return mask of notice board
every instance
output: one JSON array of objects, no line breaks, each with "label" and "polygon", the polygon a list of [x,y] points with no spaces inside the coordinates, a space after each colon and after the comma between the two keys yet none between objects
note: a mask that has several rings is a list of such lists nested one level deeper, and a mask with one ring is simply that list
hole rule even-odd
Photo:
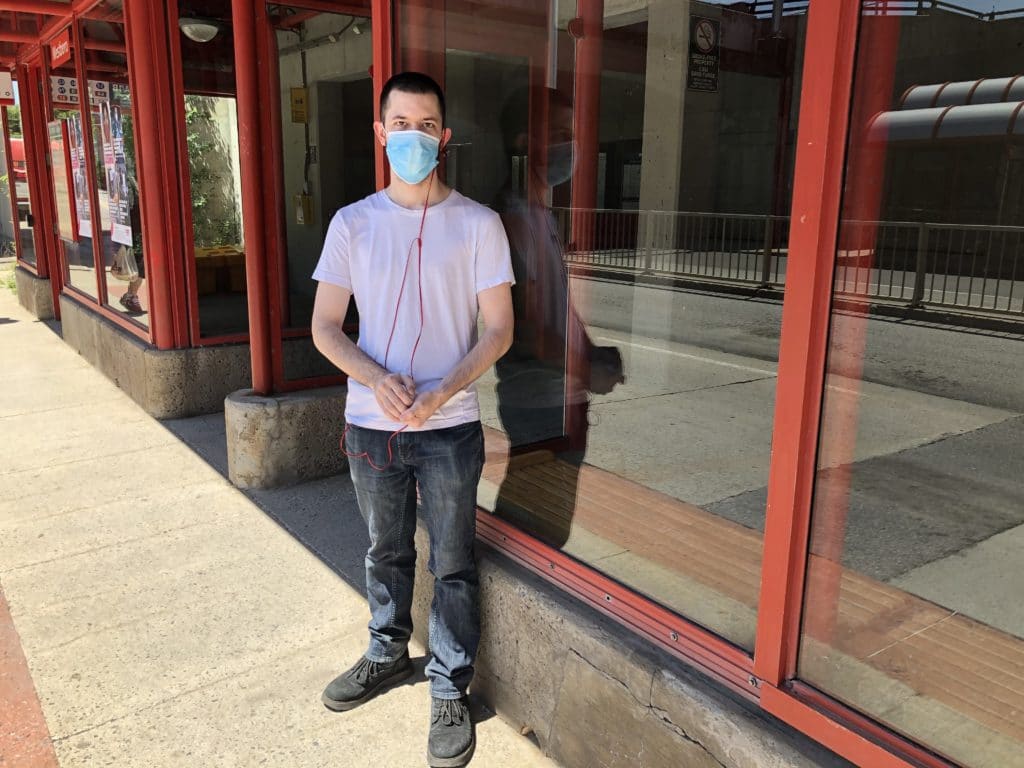
[{"label": "notice board", "polygon": [[718,19],[696,16],[691,17],[690,42],[688,57],[688,80],[687,84],[689,89],[710,92],[717,92],[719,85],[720,46],[721,25]]}]

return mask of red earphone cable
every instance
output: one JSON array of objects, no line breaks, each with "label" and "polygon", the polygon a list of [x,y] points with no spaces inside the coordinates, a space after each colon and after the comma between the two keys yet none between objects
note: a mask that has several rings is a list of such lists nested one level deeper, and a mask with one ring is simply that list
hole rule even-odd
[{"label": "red earphone cable", "polygon": [[[384,367],[387,371],[391,344],[396,331],[398,316],[412,258],[412,247],[417,246],[417,274],[420,324],[409,362],[409,376],[412,377],[415,357],[425,324],[422,283],[422,238],[429,198],[435,171],[432,170],[430,176],[418,234],[410,245],[399,293],[396,303],[393,323],[385,353]],[[341,451],[349,458],[365,458],[370,467],[378,471],[384,471],[393,461],[392,443],[396,436],[407,429],[407,424],[390,435],[387,445],[388,461],[384,466],[377,466],[366,451],[357,454],[346,451],[345,440],[350,425],[346,423],[340,442]]]}]

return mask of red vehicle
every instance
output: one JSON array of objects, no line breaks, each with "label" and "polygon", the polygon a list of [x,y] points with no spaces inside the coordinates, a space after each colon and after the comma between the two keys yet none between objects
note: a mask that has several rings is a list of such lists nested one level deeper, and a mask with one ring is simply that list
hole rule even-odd
[{"label": "red vehicle", "polygon": [[17,182],[27,182],[27,170],[25,160],[24,143],[22,138],[17,137],[10,138],[11,155],[10,159],[11,163],[11,167],[14,177]]},{"label": "red vehicle", "polygon": [[9,164],[15,185],[16,200],[19,218],[27,221],[30,213],[30,205],[27,178],[27,171],[23,137],[10,137],[10,153]]}]

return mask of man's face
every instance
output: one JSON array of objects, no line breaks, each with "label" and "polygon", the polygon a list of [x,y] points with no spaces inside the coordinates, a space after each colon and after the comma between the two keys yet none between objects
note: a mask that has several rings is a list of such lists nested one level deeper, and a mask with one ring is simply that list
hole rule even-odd
[{"label": "man's face", "polygon": [[451,130],[443,127],[439,101],[435,95],[404,92],[399,90],[394,90],[389,94],[383,121],[373,124],[380,144],[386,145],[386,133],[408,130],[417,130],[439,139],[443,148],[451,136]]}]

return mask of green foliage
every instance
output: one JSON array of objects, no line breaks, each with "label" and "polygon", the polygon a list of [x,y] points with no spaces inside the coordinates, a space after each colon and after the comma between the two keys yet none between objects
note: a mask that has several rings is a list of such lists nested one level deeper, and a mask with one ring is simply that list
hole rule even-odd
[{"label": "green foliage", "polygon": [[239,244],[241,240],[241,221],[233,193],[233,172],[230,160],[230,151],[219,131],[214,111],[215,99],[205,96],[187,95],[185,101],[186,140],[191,180],[193,231],[195,244],[200,247],[210,247]]},{"label": "green foliage", "polygon": [[[5,287],[13,293],[17,293],[17,288],[14,269],[15,263],[11,262],[1,268],[3,273],[0,273],[0,280]],[[14,244],[12,241],[5,241],[0,248],[0,256],[7,257],[11,257],[15,255]]]},{"label": "green foliage", "polygon": [[20,137],[22,134],[20,108],[16,106],[11,106],[7,108],[8,126],[10,136],[15,137]]}]

